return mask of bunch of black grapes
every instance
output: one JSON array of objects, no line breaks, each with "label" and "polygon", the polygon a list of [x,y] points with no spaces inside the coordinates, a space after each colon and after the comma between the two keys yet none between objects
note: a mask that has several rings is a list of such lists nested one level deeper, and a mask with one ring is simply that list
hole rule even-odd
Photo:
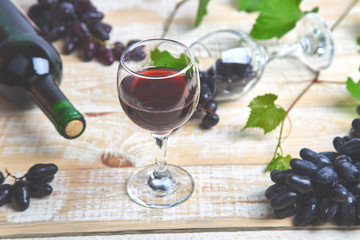
[{"label": "bunch of black grapes", "polygon": [[[38,0],[38,3],[33,5],[29,8],[28,15],[39,28],[44,36],[50,41],[55,41],[60,39],[64,39],[64,43],[62,53],[66,55],[70,54],[77,49],[80,51],[81,58],[85,61],[90,61],[95,58],[106,66],[111,65],[114,61],[119,60],[121,55],[125,48],[140,40],[131,40],[125,45],[119,41],[107,46],[107,40],[109,40],[109,35],[112,29],[111,25],[103,22],[104,14],[95,7],[90,0]],[[134,60],[141,60],[145,58],[145,54],[140,48],[136,48],[130,55]]]},{"label": "bunch of black grapes", "polygon": [[332,221],[340,225],[351,226],[360,222],[360,118],[357,118],[352,121],[352,127],[350,132],[350,136],[341,137],[337,136],[333,140],[334,151],[317,153],[307,148],[300,149],[300,158],[295,158],[290,161],[291,168],[286,170],[273,170],[270,175],[274,184],[267,189],[265,193],[266,198],[270,200],[270,205],[276,218],[286,218],[294,215],[294,225],[303,225],[324,223]]},{"label": "bunch of black grapes", "polygon": [[[41,198],[49,195],[53,192],[53,188],[48,184],[53,180],[58,168],[55,164],[36,164],[30,168],[25,175],[19,178],[12,175],[6,170],[7,174],[6,178],[1,171],[0,173],[0,207],[6,204],[11,204],[12,208],[18,211],[25,211],[29,207],[30,203],[30,197],[35,198]],[[11,177],[15,180],[13,184],[4,183],[7,177]]]},{"label": "bunch of black grapes", "polygon": [[210,67],[207,71],[200,71],[200,75],[201,89],[199,103],[197,108],[196,115],[201,114],[203,118],[200,127],[204,129],[208,129],[216,125],[219,121],[219,116],[216,114],[217,106],[216,98],[222,98],[229,97],[236,92],[242,91],[246,86],[256,75],[250,63],[242,64],[243,63],[226,62],[221,58],[216,61],[215,65]]}]

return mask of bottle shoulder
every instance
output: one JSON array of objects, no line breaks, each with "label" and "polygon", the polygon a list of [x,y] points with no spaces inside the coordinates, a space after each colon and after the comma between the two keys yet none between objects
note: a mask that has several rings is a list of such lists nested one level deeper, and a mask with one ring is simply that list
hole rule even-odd
[{"label": "bottle shoulder", "polygon": [[35,81],[43,76],[52,75],[57,84],[60,84],[62,75],[62,64],[60,56],[55,48],[47,41],[39,35],[24,33],[24,34],[11,37],[0,48],[0,82],[9,85],[21,85],[28,87]]}]

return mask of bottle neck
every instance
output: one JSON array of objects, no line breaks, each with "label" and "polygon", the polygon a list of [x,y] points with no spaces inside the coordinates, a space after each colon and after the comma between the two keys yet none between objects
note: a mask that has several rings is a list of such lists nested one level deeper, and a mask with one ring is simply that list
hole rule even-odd
[{"label": "bottle neck", "polygon": [[59,133],[64,137],[68,139],[72,139],[77,137],[81,135],[84,130],[86,125],[85,120],[81,113],[77,110],[74,107],[71,103],[62,92],[57,85],[51,75],[50,75],[38,80],[28,89],[32,96],[35,103],[46,115],[53,124]]}]

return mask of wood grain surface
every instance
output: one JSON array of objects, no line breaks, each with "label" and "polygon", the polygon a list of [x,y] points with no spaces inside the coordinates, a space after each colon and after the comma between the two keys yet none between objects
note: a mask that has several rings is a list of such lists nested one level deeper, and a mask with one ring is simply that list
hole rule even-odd
[{"label": "wood grain surface", "polygon": [[[119,104],[116,91],[116,78],[118,63],[106,67],[97,62],[82,62],[75,53],[69,56],[62,55],[64,74],[61,88],[73,104],[86,116],[87,127],[83,135],[73,140],[63,139],[38,108],[24,110],[15,108],[0,99],[0,171],[7,169],[12,173],[21,176],[32,164],[52,162],[59,166],[59,171],[52,185],[55,191],[48,198],[32,200],[29,208],[24,212],[16,212],[8,206],[0,207],[0,239],[154,239],[359,239],[360,233],[359,226],[348,228],[330,224],[316,226],[294,227],[290,218],[282,220],[273,219],[268,202],[264,196],[265,189],[272,184],[267,173],[263,173],[265,166],[272,158],[278,138],[278,129],[265,135],[259,128],[242,131],[250,111],[247,106],[253,97],[266,93],[274,93],[279,96],[276,103],[287,109],[301,91],[307,86],[315,75],[296,59],[283,58],[274,60],[268,64],[262,78],[253,90],[239,100],[220,104],[217,111],[221,121],[212,130],[203,130],[198,127],[200,119],[192,119],[171,136],[168,143],[168,163],[185,167],[195,178],[195,191],[189,200],[174,208],[160,210],[144,208],[131,201],[125,192],[126,180],[135,169],[153,163],[153,152],[154,144],[149,133],[137,127],[126,117]],[[300,149],[306,147],[319,151],[331,151],[333,137],[348,135],[352,119],[357,117],[356,108],[359,102],[347,92],[344,84],[348,76],[359,79],[359,47],[355,42],[360,33],[360,6],[358,3],[333,33],[335,56],[332,65],[321,73],[319,79],[338,83],[317,83],[307,92],[290,113],[284,129],[286,137],[282,145],[285,153],[297,157]],[[104,21],[112,25],[111,41],[123,41],[160,37],[165,21],[178,1],[160,0],[93,0],[96,7],[106,15]],[[257,15],[237,11],[234,2],[230,0],[212,0],[208,6],[208,14],[199,28],[192,28],[198,1],[190,0],[179,10],[167,37],[188,44],[209,32],[221,29],[236,29],[249,33]],[[333,0],[302,0],[301,9],[310,10],[318,5],[320,14],[331,27],[352,0],[337,1]],[[284,43],[294,40],[295,33],[290,33],[280,40],[266,41],[262,44]],[[26,11],[36,0],[16,0],[18,4]],[[61,52],[62,41],[53,44]]]}]

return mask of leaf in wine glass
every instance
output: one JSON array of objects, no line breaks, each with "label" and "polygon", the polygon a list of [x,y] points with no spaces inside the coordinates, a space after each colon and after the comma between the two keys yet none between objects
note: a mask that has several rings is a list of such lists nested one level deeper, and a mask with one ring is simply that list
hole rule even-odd
[{"label": "leaf in wine glass", "polygon": [[208,4],[210,0],[199,0],[199,2],[196,18],[194,23],[194,27],[198,27],[201,23],[203,19],[203,18],[207,13],[207,9],[206,9]]},{"label": "leaf in wine glass", "polygon": [[275,100],[277,99],[277,95],[273,94],[266,94],[264,95],[255,97],[249,104],[251,111],[250,115],[246,124],[242,130],[244,130],[247,128],[251,128],[258,127],[263,129],[265,134],[273,130],[285,119],[286,115],[286,111],[281,107],[274,104]]},{"label": "leaf in wine glass", "polygon": [[167,51],[160,51],[160,50],[156,48],[150,52],[150,57],[153,65],[159,67],[167,67],[169,68],[181,70],[188,66],[190,62],[190,59],[184,54],[182,54],[177,58],[173,56]]}]

